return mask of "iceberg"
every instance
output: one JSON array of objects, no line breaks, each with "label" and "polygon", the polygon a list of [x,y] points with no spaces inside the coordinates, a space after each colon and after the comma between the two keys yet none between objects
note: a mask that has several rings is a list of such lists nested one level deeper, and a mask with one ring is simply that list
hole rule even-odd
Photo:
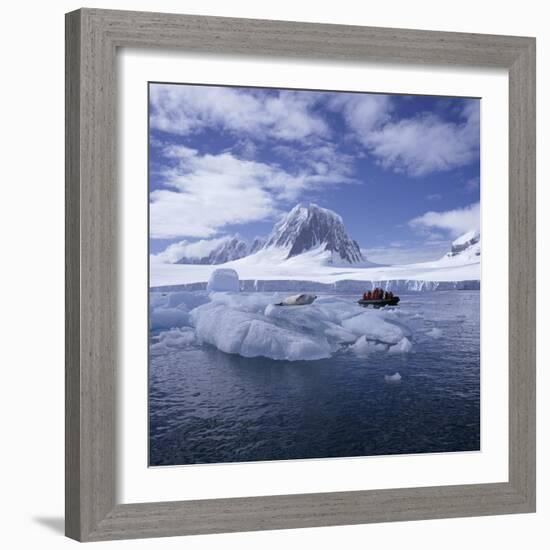
[{"label": "iceberg", "polygon": [[190,310],[209,301],[208,293],[197,291],[177,291],[169,293],[165,300],[168,307],[175,308],[183,308]]},{"label": "iceberg", "polygon": [[374,352],[383,352],[388,350],[389,346],[386,344],[369,340],[363,335],[357,339],[357,340],[349,349],[359,357],[366,357],[370,354]]},{"label": "iceberg", "polygon": [[407,353],[411,351],[413,346],[409,339],[405,337],[403,337],[398,343],[394,345],[389,347],[388,352],[389,353]]},{"label": "iceberg", "polygon": [[429,336],[434,339],[438,339],[442,337],[442,333],[443,334],[441,329],[435,327],[425,333],[428,337]]},{"label": "iceberg", "polygon": [[254,294],[239,294],[223,292],[215,292],[210,294],[210,300],[216,303],[223,304],[228,307],[239,310],[258,313],[262,313],[269,305],[278,300],[280,301],[277,295],[264,294],[260,293]]},{"label": "iceberg", "polygon": [[390,345],[398,344],[403,338],[410,335],[410,330],[402,324],[394,320],[385,320],[384,315],[377,311],[368,311],[342,321],[342,326],[346,329],[358,335],[363,335],[369,340],[379,341],[379,342]]},{"label": "iceberg", "polygon": [[211,302],[194,309],[190,315],[191,323],[195,328],[197,337],[200,341],[208,343],[227,353],[238,354],[244,357],[253,357],[262,356],[274,359],[294,361],[299,360],[312,360],[330,357],[331,351],[328,341],[321,336],[310,335],[279,326],[261,314],[235,309],[227,306],[222,303]]},{"label": "iceberg", "polygon": [[167,329],[175,327],[180,327],[189,324],[189,317],[188,313],[185,309],[164,307],[153,308],[150,312],[149,323],[150,329]]},{"label": "iceberg", "polygon": [[158,336],[158,341],[150,346],[151,355],[162,354],[173,349],[178,349],[187,347],[194,343],[196,339],[194,330],[189,327],[183,327],[181,328],[173,328],[168,331],[161,332]]},{"label": "iceberg", "polygon": [[[156,337],[158,341],[151,346],[153,353],[195,343],[212,345],[221,351],[246,357],[265,357],[273,359],[291,361],[324,359],[339,351],[348,349],[359,356],[365,356],[373,352],[406,353],[412,349],[410,328],[397,318],[399,312],[390,310],[363,310],[357,306],[354,299],[334,296],[321,296],[313,303],[292,307],[278,306],[283,296],[277,293],[218,291],[184,291],[165,293],[153,292],[150,299],[150,329],[161,331]],[[230,285],[224,284],[217,286],[218,278],[212,286],[227,289]]]},{"label": "iceberg", "polygon": [[398,371],[392,375],[385,375],[384,378],[385,382],[389,383],[393,383],[400,382],[402,378]]},{"label": "iceberg", "polygon": [[207,290],[212,291],[239,292],[240,288],[238,273],[233,269],[222,268],[218,269],[215,269],[210,276],[207,286]]}]

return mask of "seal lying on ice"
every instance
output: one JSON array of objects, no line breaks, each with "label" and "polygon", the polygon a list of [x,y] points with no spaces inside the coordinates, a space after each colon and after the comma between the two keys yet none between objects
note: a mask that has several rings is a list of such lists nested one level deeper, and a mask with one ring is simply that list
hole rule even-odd
[{"label": "seal lying on ice", "polygon": [[317,297],[316,295],[308,294],[297,294],[299,295],[294,295],[286,297],[283,301],[274,305],[283,306],[298,306],[311,304]]}]

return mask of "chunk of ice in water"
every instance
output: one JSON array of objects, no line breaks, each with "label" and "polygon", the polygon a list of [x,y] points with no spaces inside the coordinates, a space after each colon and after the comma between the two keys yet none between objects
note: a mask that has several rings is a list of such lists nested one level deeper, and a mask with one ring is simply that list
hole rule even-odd
[{"label": "chunk of ice in water", "polygon": [[212,302],[194,309],[190,314],[191,321],[196,330],[197,337],[202,341],[210,344],[227,353],[234,353],[246,357],[253,357],[262,356],[274,359],[291,361],[300,360],[311,360],[329,357],[331,352],[330,345],[324,336],[311,335],[279,326],[261,314],[243,311],[227,307],[221,303]]},{"label": "chunk of ice in water", "polygon": [[173,308],[177,307],[181,309],[183,305],[188,310],[190,310],[209,301],[209,298],[207,293],[203,291],[176,291],[168,294],[167,299],[167,307]]},{"label": "chunk of ice in water", "polygon": [[388,353],[407,353],[411,351],[413,346],[409,339],[405,337],[403,337],[398,343],[389,347]]},{"label": "chunk of ice in water", "polygon": [[383,352],[388,350],[389,345],[379,342],[369,340],[363,335],[352,345],[348,348],[359,357],[365,357],[374,352]]},{"label": "chunk of ice in water", "polygon": [[213,271],[207,284],[207,291],[228,292],[239,292],[240,289],[238,273],[233,269],[221,268]]},{"label": "chunk of ice in water", "polygon": [[243,311],[259,313],[263,311],[268,306],[274,302],[280,301],[280,297],[276,294],[256,293],[240,293],[238,294],[226,292],[214,292],[210,294],[210,300],[220,304],[224,304],[228,307]]},{"label": "chunk of ice in water", "polygon": [[[189,311],[189,323],[195,327],[198,340],[210,344],[227,353],[233,353],[248,357],[262,356],[282,360],[314,360],[328,357],[346,344],[351,344],[351,351],[364,356],[374,351],[398,353],[405,353],[413,347],[408,338],[411,333],[410,329],[392,316],[379,311],[361,311],[355,302],[337,297],[321,297],[312,304],[295,307],[284,307],[273,305],[281,301],[281,296],[275,293],[240,293],[224,291],[212,291],[205,297],[211,300]],[[170,303],[182,308],[191,306],[185,292],[170,298]]]},{"label": "chunk of ice in water", "polygon": [[393,383],[400,382],[402,378],[398,371],[392,375],[385,375],[384,378],[385,382],[389,383]]},{"label": "chunk of ice in water", "polygon": [[184,326],[189,324],[189,316],[186,310],[176,308],[157,307],[150,312],[149,323],[151,329],[166,329]]},{"label": "chunk of ice in water", "polygon": [[426,332],[426,335],[431,337],[432,338],[437,339],[441,338],[443,333],[441,329],[435,327],[430,330],[431,331]]},{"label": "chunk of ice in water", "polygon": [[161,332],[158,337],[158,342],[150,346],[150,351],[152,355],[160,355],[174,349],[178,349],[187,347],[195,342],[195,333],[193,329],[189,327],[183,327],[181,328],[173,328],[168,331]]},{"label": "chunk of ice in water", "polygon": [[353,343],[357,340],[357,336],[336,324],[327,321],[327,328],[325,328],[324,333],[329,340],[337,344],[348,344]]},{"label": "chunk of ice in water", "polygon": [[379,312],[373,311],[368,311],[342,321],[342,326],[346,329],[358,335],[365,335],[368,340],[377,340],[383,343],[392,345],[397,343],[410,334],[410,330],[402,324],[394,320],[385,320]]},{"label": "chunk of ice in water", "polygon": [[177,328],[162,332],[159,335],[159,341],[163,343],[168,346],[176,347],[189,345],[195,341],[195,331],[190,327],[184,327],[180,328]]}]

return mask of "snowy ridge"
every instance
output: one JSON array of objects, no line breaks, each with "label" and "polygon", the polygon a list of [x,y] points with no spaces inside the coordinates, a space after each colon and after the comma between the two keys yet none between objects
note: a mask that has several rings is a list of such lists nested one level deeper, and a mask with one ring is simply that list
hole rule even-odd
[{"label": "snowy ridge", "polygon": [[463,261],[474,261],[479,258],[481,251],[480,234],[478,230],[472,230],[462,235],[452,242],[451,249],[445,256],[444,258],[458,258]]},{"label": "snowy ridge", "polygon": [[235,236],[222,242],[210,252],[207,256],[199,257],[182,257],[175,263],[182,264],[217,265],[242,258],[249,254],[247,243]]},{"label": "snowy ridge", "polygon": [[[315,283],[340,285],[353,283],[359,285],[406,285],[407,290],[421,290],[436,283],[450,285],[465,281],[480,281],[480,256],[475,256],[473,262],[459,254],[451,259],[446,257],[437,261],[406,265],[380,266],[364,264],[340,266],[332,264],[328,261],[332,253],[320,247],[287,259],[287,249],[277,248],[262,249],[255,254],[224,264],[226,268],[234,269],[238,274],[240,280],[263,281],[280,281],[289,290],[311,290],[315,288]],[[151,264],[150,287],[163,287],[207,282],[216,266],[205,265]],[[308,282],[310,287],[295,287],[301,283],[288,284],[289,281]],[[392,289],[403,291],[404,286],[391,286]]]},{"label": "snowy ridge", "polygon": [[256,237],[250,247],[249,254],[253,254],[257,252],[265,246],[266,240],[265,238],[261,237]]}]

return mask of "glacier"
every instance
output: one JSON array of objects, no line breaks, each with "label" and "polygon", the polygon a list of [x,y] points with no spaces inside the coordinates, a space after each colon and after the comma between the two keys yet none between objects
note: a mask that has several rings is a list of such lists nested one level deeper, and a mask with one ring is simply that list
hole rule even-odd
[{"label": "glacier", "polygon": [[[480,290],[480,281],[476,279],[466,280],[438,281],[408,279],[360,280],[344,280],[328,283],[296,279],[272,279],[265,280],[249,279],[240,281],[239,286],[241,292],[283,292],[287,293],[310,292],[343,293],[354,293],[359,295],[366,291],[378,287],[395,293],[424,292],[456,290]],[[182,283],[184,284],[163,284],[151,287],[152,292],[189,291],[206,290],[207,282],[198,282]],[[172,283],[173,279],[169,278],[161,282]]]},{"label": "glacier", "polygon": [[[238,273],[241,281],[241,290],[282,291],[314,291],[318,290],[355,291],[362,291],[377,286],[396,292],[411,291],[465,289],[479,289],[480,273],[480,257],[468,249],[452,257],[445,256],[439,260],[414,264],[385,266],[380,266],[372,264],[340,265],[332,263],[333,254],[322,246],[287,259],[288,250],[284,248],[261,249],[256,253],[240,259],[223,264],[223,268],[232,269]],[[179,285],[180,289],[197,289],[206,284],[212,274],[220,266],[208,265],[187,265],[150,262],[150,286],[154,288]]]}]

